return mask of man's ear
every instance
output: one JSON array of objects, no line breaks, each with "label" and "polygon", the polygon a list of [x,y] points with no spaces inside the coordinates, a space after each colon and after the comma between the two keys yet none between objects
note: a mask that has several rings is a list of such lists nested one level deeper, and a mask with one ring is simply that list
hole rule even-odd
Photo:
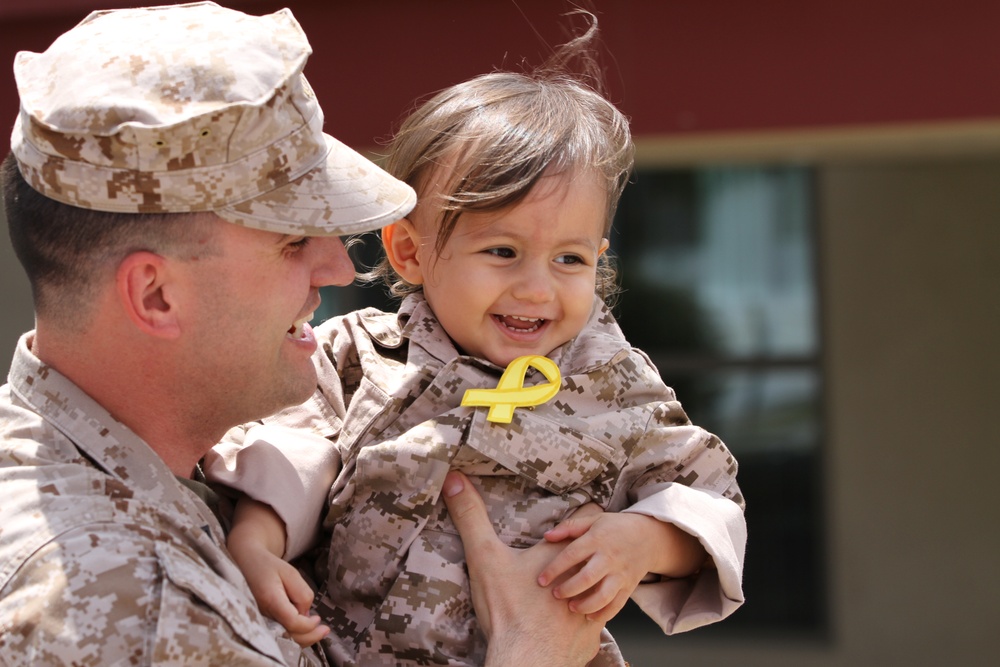
[{"label": "man's ear", "polygon": [[413,223],[409,219],[405,218],[383,228],[381,232],[381,237],[388,261],[403,280],[413,285],[419,285],[423,283],[423,270],[418,257],[420,237]]},{"label": "man's ear", "polygon": [[168,279],[167,260],[160,255],[146,250],[130,253],[119,265],[116,274],[116,286],[120,304],[129,318],[142,332],[155,337],[173,339],[180,334],[177,307],[174,303],[172,285]]}]

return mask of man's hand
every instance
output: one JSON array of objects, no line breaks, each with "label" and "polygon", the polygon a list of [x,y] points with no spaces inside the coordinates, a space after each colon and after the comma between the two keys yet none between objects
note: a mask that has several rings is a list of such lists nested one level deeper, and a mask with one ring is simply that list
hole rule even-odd
[{"label": "man's hand", "polygon": [[[470,577],[471,592],[478,619],[487,636],[489,643],[485,667],[579,667],[590,661],[598,652],[603,624],[571,611],[566,601],[556,599],[549,589],[539,586],[537,579],[543,569],[561,549],[561,545],[543,542],[525,551],[508,547],[498,538],[490,522],[482,499],[463,475],[451,471],[445,482],[443,495],[450,514],[463,540]],[[584,517],[574,520],[584,523]]]}]

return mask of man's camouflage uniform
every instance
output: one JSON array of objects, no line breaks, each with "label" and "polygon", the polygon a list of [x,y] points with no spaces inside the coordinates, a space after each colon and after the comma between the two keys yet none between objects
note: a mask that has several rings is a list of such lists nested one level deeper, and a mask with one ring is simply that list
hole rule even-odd
[{"label": "man's camouflage uniform", "polygon": [[319,664],[316,654],[302,652],[275,624],[262,618],[241,574],[224,549],[222,528],[209,508],[173,476],[163,461],[138,437],[60,373],[40,362],[29,350],[31,333],[19,340],[7,384],[0,388],[0,664],[7,666],[75,665],[101,667],[113,665],[201,665],[262,666]]},{"label": "man's camouflage uniform", "polygon": [[[549,354],[562,370],[562,389],[553,399],[533,409],[517,408],[510,425],[487,422],[487,409],[459,406],[466,389],[495,387],[503,368],[459,354],[419,293],[405,299],[397,315],[369,309],[334,319],[317,328],[319,389],[308,402],[231,436],[236,446],[217,448],[208,474],[271,504],[288,525],[291,557],[306,542],[322,502],[315,503],[317,486],[329,494],[322,554],[317,557],[318,611],[334,631],[326,646],[330,660],[342,665],[482,665],[486,646],[471,604],[461,542],[440,498],[442,483],[450,468],[469,474],[485,499],[494,526],[506,544],[526,548],[584,503],[596,502],[609,511],[637,512],[671,522],[699,537],[713,561],[692,577],[675,580],[651,578],[632,597],[669,634],[723,619],[742,603],[741,579],[745,526],[734,458],[717,438],[691,423],[646,356],[629,345],[609,312],[599,304],[582,334]],[[329,464],[325,482],[298,477],[274,453],[288,444],[285,455]],[[609,634],[595,665],[624,664]],[[526,385],[547,381],[536,373],[524,381]]]}]

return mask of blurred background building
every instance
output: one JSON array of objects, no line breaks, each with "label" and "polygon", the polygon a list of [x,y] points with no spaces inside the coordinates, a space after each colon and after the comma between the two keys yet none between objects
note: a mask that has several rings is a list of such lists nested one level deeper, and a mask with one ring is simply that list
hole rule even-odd
[{"label": "blurred background building", "polygon": [[[995,400],[1000,400],[1000,44],[1000,4],[994,0],[761,0],[595,0],[611,99],[631,118],[638,151],[637,172],[622,201],[612,240],[626,288],[616,312],[631,341],[648,352],[695,422],[720,434],[740,460],[750,533],[743,609],[721,624],[669,639],[634,609],[624,612],[612,626],[633,665],[868,666],[993,665],[1000,618],[1000,514],[994,485],[1000,466]],[[535,66],[580,23],[562,16],[571,7],[563,0],[220,0],[220,4],[259,14],[290,6],[315,47],[306,73],[327,113],[326,131],[374,157],[418,98],[482,72]],[[5,151],[18,104],[10,64],[18,49],[39,51],[92,10],[136,4],[117,0],[4,0],[0,5],[0,148]],[[4,234],[0,242],[0,370],[4,370],[17,337],[33,325],[29,289]],[[364,304],[385,304],[379,290],[354,288],[326,293],[327,315]]]}]

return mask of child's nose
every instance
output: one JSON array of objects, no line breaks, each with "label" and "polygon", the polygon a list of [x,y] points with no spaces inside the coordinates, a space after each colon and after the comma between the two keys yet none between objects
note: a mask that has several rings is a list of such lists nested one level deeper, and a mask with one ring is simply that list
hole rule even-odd
[{"label": "child's nose", "polygon": [[518,299],[530,302],[539,303],[550,301],[554,298],[555,290],[554,282],[549,272],[543,267],[532,266],[524,267],[512,289],[512,295]]}]

